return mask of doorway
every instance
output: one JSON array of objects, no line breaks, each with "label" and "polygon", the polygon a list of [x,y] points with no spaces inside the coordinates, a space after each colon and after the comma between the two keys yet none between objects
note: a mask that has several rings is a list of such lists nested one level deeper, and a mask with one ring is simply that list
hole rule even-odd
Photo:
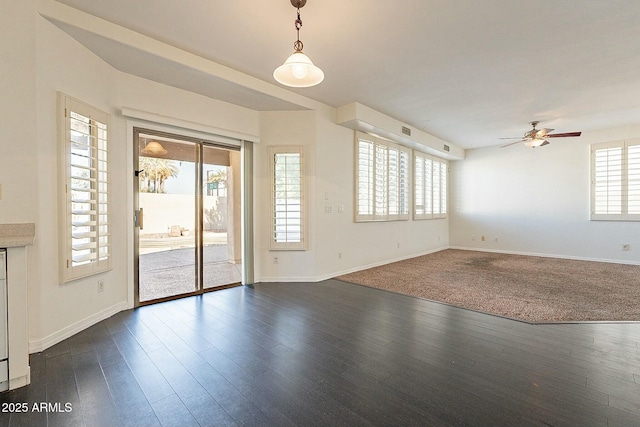
[{"label": "doorway", "polygon": [[135,225],[134,240],[135,302],[136,306],[192,295],[241,284],[242,261],[240,224],[241,206],[240,175],[240,147],[183,136],[134,127],[134,193]]}]

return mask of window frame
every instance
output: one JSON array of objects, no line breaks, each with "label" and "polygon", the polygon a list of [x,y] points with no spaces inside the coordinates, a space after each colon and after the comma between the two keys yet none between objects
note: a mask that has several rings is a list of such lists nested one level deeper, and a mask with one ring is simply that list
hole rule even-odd
[{"label": "window frame", "polygon": [[[413,198],[413,220],[444,219],[448,217],[448,187],[449,161],[414,149],[413,156],[413,169],[414,183],[413,187],[414,191]],[[427,169],[425,166],[420,172],[418,169],[418,164],[421,160],[424,165],[429,164],[429,176],[427,176]],[[424,200],[423,204],[419,206],[419,200]],[[417,191],[422,190],[420,195]]]},{"label": "window frame", "polygon": [[[112,255],[111,251],[110,166],[110,149],[111,119],[109,114],[62,93],[58,93],[59,137],[58,150],[59,172],[59,277],[61,282],[65,283],[111,270]],[[88,134],[79,130],[83,119],[87,120]],[[72,142],[72,131],[76,136],[76,142]],[[72,121],[76,123],[77,128],[73,129]],[[86,156],[81,151],[90,151]],[[83,156],[86,163],[81,164]],[[85,136],[88,143],[82,141]],[[87,183],[88,187],[80,188]]]},{"label": "window frame", "polygon": [[[354,222],[403,221],[409,220],[412,200],[411,177],[411,149],[363,132],[355,131],[355,167]],[[364,143],[371,147],[367,159],[362,159],[361,147]],[[391,166],[396,163],[396,173],[392,173]]]},{"label": "window frame", "polygon": [[[270,220],[271,224],[269,228],[270,235],[269,240],[269,250],[280,250],[302,251],[307,250],[309,246],[308,217],[306,178],[306,170],[304,150],[302,146],[268,146],[269,160],[270,198]],[[300,199],[299,204],[300,214],[299,223],[300,240],[296,241],[277,241],[277,234],[278,207],[277,196],[277,189],[278,181],[276,163],[277,156],[293,154],[299,156],[299,185]]]},{"label": "window frame", "polygon": [[[590,221],[640,221],[640,139],[625,140],[591,144],[590,169]],[[597,154],[606,150],[619,150],[619,160],[613,158],[607,165],[607,169],[604,173],[604,180],[600,175],[599,165],[603,161]],[[602,202],[602,197],[616,196],[617,189],[619,199],[612,203],[604,202],[608,211],[612,206],[617,207],[619,202],[619,209],[612,213],[599,211],[599,206]],[[614,168],[609,174],[609,163],[614,167],[619,166],[619,170]],[[610,188],[610,183],[614,185],[618,184],[618,188]],[[615,181],[616,176],[617,171],[620,177]],[[602,185],[607,187],[602,189]]]}]

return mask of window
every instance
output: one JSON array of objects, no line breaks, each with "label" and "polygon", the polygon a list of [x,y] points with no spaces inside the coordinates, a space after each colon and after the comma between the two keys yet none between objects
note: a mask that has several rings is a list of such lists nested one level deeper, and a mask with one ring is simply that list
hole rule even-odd
[{"label": "window", "polygon": [[444,160],[430,156],[422,152],[414,151],[414,171],[415,183],[414,188],[415,192],[414,199],[414,220],[441,218],[446,218],[447,214],[447,187],[448,163]]},{"label": "window", "polygon": [[304,172],[304,161],[302,148],[297,146],[289,146],[285,147],[269,147],[270,161],[270,174],[272,182],[271,191],[272,211],[271,241],[270,250],[306,250],[308,241],[306,230],[305,185]]},{"label": "window", "polygon": [[356,170],[355,174],[357,194],[356,199],[355,222],[374,221],[409,220],[410,189],[410,178],[409,174],[410,150],[390,142],[356,131]]},{"label": "window", "polygon": [[109,115],[81,102],[61,94],[59,95],[61,123],[60,152],[60,175],[61,191],[60,218],[61,282],[67,282],[110,269],[111,257],[109,229],[110,225],[109,194],[108,141]]},{"label": "window", "polygon": [[591,145],[591,220],[607,220],[640,221],[640,140],[633,140],[596,144]]}]

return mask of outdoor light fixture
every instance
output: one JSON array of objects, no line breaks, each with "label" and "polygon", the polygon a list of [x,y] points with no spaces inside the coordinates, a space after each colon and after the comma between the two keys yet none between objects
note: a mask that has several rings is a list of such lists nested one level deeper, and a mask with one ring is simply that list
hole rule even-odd
[{"label": "outdoor light fixture", "polygon": [[142,154],[161,155],[167,154],[167,151],[159,142],[155,141],[149,141],[141,151]]},{"label": "outdoor light fixture", "polygon": [[294,43],[294,53],[288,57],[286,61],[274,71],[273,75],[276,81],[284,85],[292,87],[310,87],[318,84],[323,81],[324,77],[323,71],[314,65],[312,61],[302,52],[303,44],[300,40],[299,33],[302,23],[300,15],[300,9],[306,4],[306,0],[291,0],[291,4],[297,9],[297,18],[295,21],[295,26],[297,33],[297,39]]}]

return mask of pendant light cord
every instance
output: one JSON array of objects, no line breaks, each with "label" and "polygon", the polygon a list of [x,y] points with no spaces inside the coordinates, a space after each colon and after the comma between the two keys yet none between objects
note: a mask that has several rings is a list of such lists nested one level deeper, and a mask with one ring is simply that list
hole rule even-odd
[{"label": "pendant light cord", "polygon": [[302,26],[302,21],[300,15],[300,7],[297,7],[297,18],[295,21],[295,26],[297,34],[297,40],[298,41],[294,42],[294,46],[295,52],[301,52],[303,49],[303,44],[300,40],[299,33],[300,29]]}]

